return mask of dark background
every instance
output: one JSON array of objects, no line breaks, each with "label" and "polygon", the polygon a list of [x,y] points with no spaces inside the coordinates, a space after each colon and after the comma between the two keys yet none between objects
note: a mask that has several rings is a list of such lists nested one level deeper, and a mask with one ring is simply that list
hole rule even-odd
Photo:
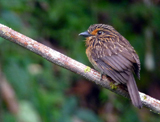
[{"label": "dark background", "polygon": [[[19,32],[44,44],[80,62],[92,67],[87,58],[85,52],[85,45],[84,38],[77,36],[81,32],[86,31],[91,24],[102,23],[111,25],[127,39],[128,39],[137,52],[141,61],[141,80],[136,79],[139,90],[155,98],[160,99],[160,17],[160,4],[159,0],[77,0],[11,0],[0,0],[0,23],[4,24]],[[6,79],[6,81],[10,87],[6,87],[6,89],[12,89],[6,93],[15,94],[13,99],[6,98],[7,94],[3,93],[1,96],[1,111],[0,109],[1,120],[5,122],[156,122],[160,121],[159,115],[152,112],[148,109],[144,108],[140,110],[134,107],[129,100],[113,93],[106,89],[100,87],[78,75],[51,63],[39,56],[15,44],[1,38],[0,39],[0,61],[1,71]],[[16,105],[14,110],[10,107]]]}]

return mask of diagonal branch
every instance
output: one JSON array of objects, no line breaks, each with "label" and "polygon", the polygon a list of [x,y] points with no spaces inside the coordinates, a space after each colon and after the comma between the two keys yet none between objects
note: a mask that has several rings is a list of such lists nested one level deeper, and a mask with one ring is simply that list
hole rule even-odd
[{"label": "diagonal branch", "polygon": [[[128,92],[125,89],[122,85],[118,85],[118,86],[113,85],[113,81],[110,79],[104,76],[102,81],[100,81],[100,74],[96,71],[81,63],[69,57],[46,46],[30,38],[15,31],[8,27],[1,24],[0,25],[0,36],[12,42],[16,43],[29,50],[41,56],[49,61],[53,63],[69,70],[82,76],[95,83],[112,91],[116,93],[125,97],[129,98]],[[159,114],[160,112],[160,101],[157,100],[143,93],[140,93],[139,91],[143,105],[150,109],[152,111]]]}]

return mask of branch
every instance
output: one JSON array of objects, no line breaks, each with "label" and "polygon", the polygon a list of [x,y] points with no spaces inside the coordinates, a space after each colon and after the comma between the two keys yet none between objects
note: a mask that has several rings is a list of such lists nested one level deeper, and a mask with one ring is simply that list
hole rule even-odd
[{"label": "branch", "polygon": [[[77,60],[71,59],[71,58],[52,49],[36,41],[17,32],[8,27],[1,24],[0,25],[0,36],[12,42],[16,43],[29,50],[43,57],[49,61],[55,64],[67,69],[84,77],[91,81],[116,93],[125,97],[129,98],[128,92],[121,86],[123,85],[116,85],[118,86],[113,85],[113,81],[110,79],[104,76],[102,81],[100,81],[100,73],[99,73],[93,69],[92,69],[85,65],[76,61]],[[145,106],[151,110],[149,111],[152,111],[159,114],[160,112],[160,101],[157,100],[143,93],[139,92],[140,94],[141,100],[144,106]]]}]

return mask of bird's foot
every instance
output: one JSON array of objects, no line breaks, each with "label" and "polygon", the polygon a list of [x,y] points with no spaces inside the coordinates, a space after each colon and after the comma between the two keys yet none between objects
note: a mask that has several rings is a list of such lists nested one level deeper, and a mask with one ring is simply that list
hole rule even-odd
[{"label": "bird's foot", "polygon": [[103,74],[100,74],[100,81],[104,80],[103,79]]}]

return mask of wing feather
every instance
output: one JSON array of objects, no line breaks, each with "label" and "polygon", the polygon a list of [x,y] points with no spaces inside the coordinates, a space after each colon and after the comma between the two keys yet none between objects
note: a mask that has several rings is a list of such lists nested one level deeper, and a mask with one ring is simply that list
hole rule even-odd
[{"label": "wing feather", "polygon": [[96,62],[97,66],[101,71],[101,73],[105,74],[109,76],[114,80],[119,83],[127,83],[127,82],[129,78],[129,73],[133,71],[138,75],[140,69],[138,69],[139,63],[137,60],[139,61],[138,57],[136,61],[135,57],[136,56],[137,56],[133,48],[123,47],[126,45],[116,45],[117,42],[113,39],[108,40],[110,41],[105,40],[102,46],[100,42],[95,45],[96,49],[95,47],[91,52],[93,53],[91,55],[94,61]]},{"label": "wing feather", "polygon": [[126,71],[120,71],[122,72],[117,71],[114,69],[109,65],[107,64],[109,63],[104,62],[104,59],[103,61],[100,57],[98,60],[97,58],[96,64],[97,62],[97,66],[101,69],[103,69],[103,73],[109,76],[114,80],[119,83],[123,83],[123,84],[127,82],[128,78],[128,75],[124,72]]},{"label": "wing feather", "polygon": [[111,57],[105,56],[106,57],[102,57],[102,59],[105,63],[109,63],[109,64],[113,69],[118,70],[124,70],[120,67],[122,66],[118,66],[120,65],[118,64],[113,60],[112,61]]},{"label": "wing feather", "polygon": [[107,64],[102,61],[103,60],[98,59],[96,62],[98,67],[101,69],[103,69],[103,74],[105,74],[109,76],[115,81],[119,83],[121,83],[121,81],[118,76],[114,73],[112,67],[111,67]]}]

